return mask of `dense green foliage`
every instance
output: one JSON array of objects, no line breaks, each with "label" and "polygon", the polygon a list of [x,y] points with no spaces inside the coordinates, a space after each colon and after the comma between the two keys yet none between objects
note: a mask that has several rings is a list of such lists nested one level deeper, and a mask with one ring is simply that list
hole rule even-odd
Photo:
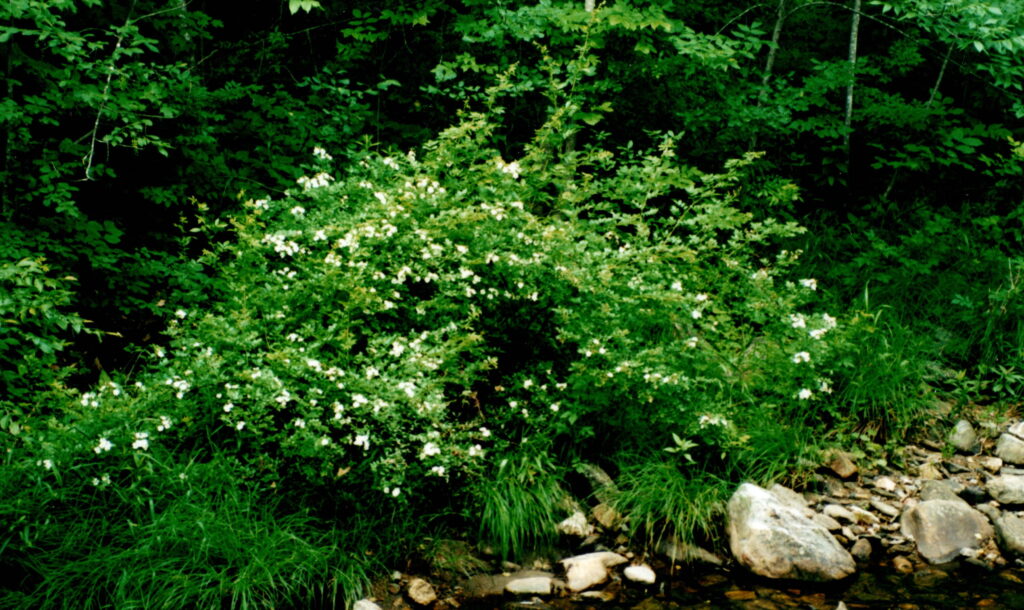
[{"label": "dense green foliage", "polygon": [[769,481],[813,468],[817,450],[831,442],[898,443],[922,418],[935,395],[1011,407],[1024,396],[1024,105],[1024,12],[1019,2],[906,1],[865,3],[856,15],[841,3],[668,1],[562,2],[175,1],[17,0],[0,7],[5,82],[0,198],[0,429],[7,443],[0,486],[0,570],[15,575],[0,603],[17,607],[332,607],[359,594],[372,574],[414,551],[416,537],[440,531],[472,532],[507,557],[549,544],[571,501],[568,484],[582,464],[598,464],[617,478],[616,504],[640,540],[714,534],[714,517],[738,480]]}]

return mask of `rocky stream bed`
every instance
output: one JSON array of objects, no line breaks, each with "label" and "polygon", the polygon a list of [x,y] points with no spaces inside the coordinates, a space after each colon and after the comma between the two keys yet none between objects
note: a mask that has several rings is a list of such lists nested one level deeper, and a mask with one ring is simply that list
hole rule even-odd
[{"label": "rocky stream bed", "polygon": [[448,541],[438,546],[444,559],[461,558],[452,570],[425,569],[420,573],[395,572],[389,581],[377,583],[371,596],[356,603],[355,610],[434,610],[502,608],[506,610],[594,608],[648,610],[679,608],[922,608],[1024,608],[1024,422],[998,424],[960,420],[935,438],[906,446],[902,468],[860,469],[847,453],[834,452],[800,490],[742,484],[728,502],[725,518],[725,550],[720,554],[668,537],[651,549],[631,548],[624,532],[624,518],[599,498],[608,497],[612,480],[597,467],[590,470],[595,505],[580,508],[559,524],[563,555],[535,558],[523,566],[502,561],[462,541]]}]

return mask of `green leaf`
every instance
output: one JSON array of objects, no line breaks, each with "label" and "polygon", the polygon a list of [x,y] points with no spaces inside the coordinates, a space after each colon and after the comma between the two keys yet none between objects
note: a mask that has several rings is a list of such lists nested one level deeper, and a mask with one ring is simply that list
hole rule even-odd
[{"label": "green leaf", "polygon": [[299,10],[303,10],[305,12],[310,12],[315,8],[320,8],[320,4],[318,0],[289,0],[289,9],[291,14],[296,14]]}]

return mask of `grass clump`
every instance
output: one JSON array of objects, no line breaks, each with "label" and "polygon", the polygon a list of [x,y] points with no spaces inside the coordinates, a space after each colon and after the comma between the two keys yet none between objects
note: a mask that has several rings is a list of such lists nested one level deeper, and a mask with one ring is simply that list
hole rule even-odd
[{"label": "grass clump", "polygon": [[341,546],[352,534],[346,531],[335,531],[310,516],[297,513],[281,514],[276,500],[243,485],[233,484],[223,476],[231,467],[223,462],[194,466],[174,497],[158,494],[144,499],[109,488],[95,490],[95,496],[71,498],[37,497],[39,505],[31,508],[48,517],[28,513],[23,496],[10,496],[0,507],[5,517],[21,512],[23,524],[32,523],[36,527],[22,529],[20,540],[8,539],[4,554],[7,565],[22,575],[22,587],[2,593],[4,607],[45,608],[258,608],[287,607],[330,608],[353,601],[367,589],[373,568],[357,545]]},{"label": "grass clump", "polygon": [[556,537],[556,517],[564,507],[567,497],[549,460],[539,454],[514,456],[501,459],[491,477],[483,478],[476,483],[473,493],[479,505],[480,539],[491,546],[501,557],[519,559],[528,551],[545,549]]},{"label": "grass clump", "polygon": [[648,545],[653,547],[673,533],[685,541],[700,539],[716,540],[720,534],[721,517],[734,485],[732,481],[699,470],[682,468],[677,460],[655,460],[636,463],[623,469],[617,480],[619,491],[614,500],[616,511],[629,516],[632,535],[643,538]]}]

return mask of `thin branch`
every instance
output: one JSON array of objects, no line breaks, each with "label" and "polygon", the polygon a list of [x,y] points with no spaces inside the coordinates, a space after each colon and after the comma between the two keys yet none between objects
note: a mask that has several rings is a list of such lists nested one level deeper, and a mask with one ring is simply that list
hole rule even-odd
[{"label": "thin branch", "polygon": [[83,161],[85,165],[85,180],[92,180],[91,173],[101,118],[106,106],[109,96],[108,96],[117,58],[118,52],[121,47],[125,35],[123,30],[133,23],[131,16],[135,6],[135,1],[133,0],[124,24],[121,28],[122,32],[118,37],[113,51],[108,69],[100,104],[96,116],[93,127],[90,134],[90,142],[89,151]]},{"label": "thin branch", "polygon": [[127,21],[125,25],[133,24],[138,22],[164,13],[184,11],[195,0],[184,0],[175,6],[174,6],[149,13]]}]

